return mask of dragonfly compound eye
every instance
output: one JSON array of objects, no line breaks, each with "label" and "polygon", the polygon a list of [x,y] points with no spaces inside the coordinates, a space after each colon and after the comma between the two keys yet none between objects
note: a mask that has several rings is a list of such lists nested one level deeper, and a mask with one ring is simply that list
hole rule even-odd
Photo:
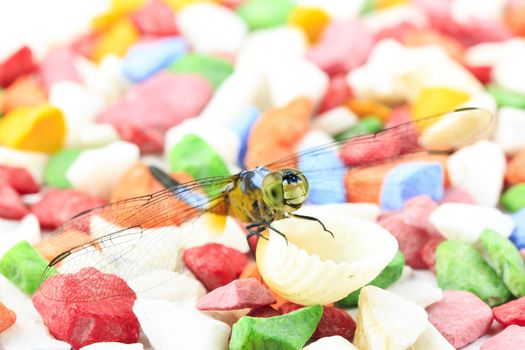
[{"label": "dragonfly compound eye", "polygon": [[308,182],[304,174],[297,170],[293,169],[286,169],[282,171],[283,175],[282,186],[283,184],[283,190],[285,209],[287,211],[293,211],[301,207],[302,204],[306,201],[309,191],[309,187]]},{"label": "dragonfly compound eye", "polygon": [[283,179],[281,172],[273,172],[266,175],[263,179],[261,188],[262,192],[263,199],[266,205],[273,209],[283,210],[284,202]]}]

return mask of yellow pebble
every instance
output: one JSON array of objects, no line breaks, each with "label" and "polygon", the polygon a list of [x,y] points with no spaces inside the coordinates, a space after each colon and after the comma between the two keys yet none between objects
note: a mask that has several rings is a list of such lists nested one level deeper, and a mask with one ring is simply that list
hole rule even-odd
[{"label": "yellow pebble", "polygon": [[395,6],[408,4],[408,1],[406,0],[376,0],[375,3],[375,8],[379,10],[389,8]]},{"label": "yellow pebble", "polygon": [[94,18],[92,22],[92,27],[95,31],[99,31],[103,30],[123,17],[132,12],[141,8],[144,4],[145,0],[112,0],[110,7],[106,12]]},{"label": "yellow pebble", "polygon": [[417,119],[445,112],[452,110],[470,99],[470,95],[463,91],[454,89],[447,87],[427,87],[420,90],[413,103],[412,108],[412,114],[414,119]]},{"label": "yellow pebble", "polygon": [[179,10],[184,7],[193,3],[204,2],[215,2],[217,1],[209,0],[164,0],[164,2],[174,10]]},{"label": "yellow pebble", "polygon": [[102,35],[97,44],[93,55],[93,59],[98,62],[105,56],[109,54],[115,54],[119,56],[123,56],[129,47],[137,41],[139,34],[132,22],[127,17],[119,20],[108,28]]},{"label": "yellow pebble", "polygon": [[0,121],[0,144],[9,147],[21,150],[52,153],[58,150],[62,147],[65,138],[66,130],[66,125],[64,116],[61,110],[50,105],[45,104],[37,107],[21,107],[13,109],[4,117]]},{"label": "yellow pebble", "polygon": [[326,12],[319,8],[313,7],[306,7],[296,6],[289,15],[289,24],[301,28],[307,37],[310,43],[314,43],[318,41],[326,26],[330,21],[330,16]]},{"label": "yellow pebble", "polygon": [[374,116],[379,118],[384,121],[386,121],[389,119],[391,112],[391,108],[385,105],[372,100],[367,100],[353,99],[346,102],[346,107],[356,114],[359,117]]}]

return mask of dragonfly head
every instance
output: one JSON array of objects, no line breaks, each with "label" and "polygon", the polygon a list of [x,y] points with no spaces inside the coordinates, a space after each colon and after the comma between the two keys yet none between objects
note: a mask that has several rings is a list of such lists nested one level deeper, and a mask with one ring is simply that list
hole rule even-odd
[{"label": "dragonfly head", "polygon": [[282,211],[291,212],[299,209],[306,200],[309,192],[309,187],[308,182],[303,173],[295,169],[284,169],[284,170],[268,173],[263,179],[261,188],[262,192],[263,200],[267,206],[273,209]]}]

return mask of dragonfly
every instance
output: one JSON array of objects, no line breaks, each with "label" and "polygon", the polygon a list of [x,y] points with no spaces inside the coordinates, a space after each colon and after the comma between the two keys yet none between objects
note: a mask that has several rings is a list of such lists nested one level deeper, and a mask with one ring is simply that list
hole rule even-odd
[{"label": "dragonfly", "polygon": [[[155,271],[177,271],[181,269],[181,239],[196,228],[191,225],[205,216],[215,223],[224,223],[228,216],[246,224],[247,236],[260,235],[266,230],[273,230],[286,237],[286,232],[279,232],[271,225],[275,221],[293,217],[306,220],[317,221],[322,229],[333,234],[318,218],[295,213],[307,202],[311,190],[342,192],[344,177],[360,169],[395,161],[416,153],[431,154],[447,154],[488,135],[495,117],[485,109],[469,107],[442,113],[400,124],[372,134],[361,135],[307,149],[266,165],[242,171],[234,175],[199,179],[179,185],[159,169],[152,169],[152,174],[167,188],[149,195],[118,201],[86,211],[69,220],[54,232],[49,239],[50,244],[63,248],[63,252],[51,260],[44,272],[39,293],[52,300],[57,300],[55,288],[47,287],[45,280],[57,273],[74,273],[91,266],[98,271],[116,275],[127,281],[135,292],[145,292],[165,283],[174,274],[160,274]],[[90,301],[94,297],[84,290],[93,283],[94,275],[87,273],[77,284],[77,290],[60,297],[62,301]],[[129,293],[129,289],[113,285],[100,285],[96,299],[109,298]]]}]

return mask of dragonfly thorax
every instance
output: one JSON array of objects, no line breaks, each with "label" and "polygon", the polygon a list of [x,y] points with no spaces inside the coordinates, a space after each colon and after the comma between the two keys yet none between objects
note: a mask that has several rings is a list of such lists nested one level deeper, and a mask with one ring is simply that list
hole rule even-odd
[{"label": "dragonfly thorax", "polygon": [[261,189],[263,200],[268,207],[274,210],[284,212],[292,212],[300,208],[307,198],[309,191],[309,187],[308,182],[303,173],[295,169],[284,169],[282,170],[268,173],[263,179]]}]

